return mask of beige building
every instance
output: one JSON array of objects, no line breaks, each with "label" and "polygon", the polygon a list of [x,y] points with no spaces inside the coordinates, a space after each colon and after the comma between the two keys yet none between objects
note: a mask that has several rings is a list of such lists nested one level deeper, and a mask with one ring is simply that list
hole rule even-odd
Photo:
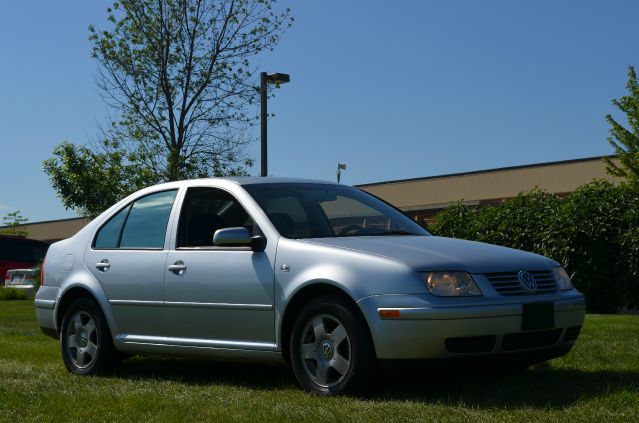
[{"label": "beige building", "polygon": [[[579,186],[595,179],[615,180],[606,171],[606,167],[601,157],[588,158],[501,168],[411,179],[395,180],[359,185],[358,187],[375,195],[403,210],[416,220],[429,222],[441,210],[454,202],[462,200],[465,204],[472,205],[493,204],[504,199],[515,197],[519,192],[532,190],[537,187],[562,196],[571,193]],[[27,231],[29,238],[52,242],[72,236],[89,222],[85,219],[77,218],[24,224],[19,226]]]},{"label": "beige building", "polygon": [[88,223],[89,223],[89,219],[79,218],[70,218],[68,219],[54,220],[30,223],[19,225],[16,227],[24,230],[28,233],[27,238],[44,241],[50,243],[70,237],[76,233]]},{"label": "beige building", "polygon": [[379,197],[401,209],[417,220],[428,222],[441,210],[450,204],[461,200],[464,204],[471,205],[493,204],[506,199],[514,197],[520,192],[540,188],[552,193],[563,196],[572,192],[579,186],[597,179],[617,180],[606,173],[606,166],[601,156],[588,158],[509,167],[411,179],[397,180],[358,185],[358,187]]}]

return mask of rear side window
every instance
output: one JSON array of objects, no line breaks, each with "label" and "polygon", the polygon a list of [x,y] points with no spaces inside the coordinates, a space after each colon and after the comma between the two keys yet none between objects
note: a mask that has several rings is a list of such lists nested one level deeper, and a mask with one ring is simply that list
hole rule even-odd
[{"label": "rear side window", "polygon": [[112,249],[117,248],[121,231],[131,206],[129,205],[114,216],[100,229],[95,239],[94,248],[101,249]]},{"label": "rear side window", "polygon": [[94,243],[94,248],[99,249],[130,248],[139,248],[143,249],[152,248],[163,248],[170,213],[177,191],[173,190],[155,193],[141,198],[123,209],[114,216],[99,230]]}]

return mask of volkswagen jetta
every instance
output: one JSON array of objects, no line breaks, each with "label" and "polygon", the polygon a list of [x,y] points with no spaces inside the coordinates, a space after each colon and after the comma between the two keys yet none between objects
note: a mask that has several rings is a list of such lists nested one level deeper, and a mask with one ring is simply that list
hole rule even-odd
[{"label": "volkswagen jetta", "polygon": [[566,354],[577,339],[585,315],[585,301],[559,263],[542,256],[498,246],[433,236],[394,207],[356,188],[331,183],[279,178],[225,178],[173,182],[146,188],[116,203],[71,238],[53,244],[46,255],[42,284],[35,301],[38,322],[45,333],[60,340],[63,361],[70,372],[84,374],[111,372],[125,354],[154,354],[203,356],[217,359],[289,363],[302,388],[322,395],[360,391],[371,386],[379,364],[424,362],[456,366],[479,361],[524,366]]}]

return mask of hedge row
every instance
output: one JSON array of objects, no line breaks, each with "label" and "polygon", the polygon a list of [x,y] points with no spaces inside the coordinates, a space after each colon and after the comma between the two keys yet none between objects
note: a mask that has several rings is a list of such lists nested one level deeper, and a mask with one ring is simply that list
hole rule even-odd
[{"label": "hedge row", "polygon": [[23,300],[28,298],[24,292],[14,288],[2,287],[0,285],[0,301],[9,300]]},{"label": "hedge row", "polygon": [[542,190],[536,190],[521,194],[498,205],[475,207],[456,204],[439,213],[430,229],[436,235],[480,241],[530,251],[550,257],[563,264],[572,276],[573,284],[586,295],[589,311],[600,313],[613,313],[624,307],[634,308],[639,307],[639,190],[626,185],[616,186],[606,181],[594,181],[579,188],[573,193],[563,199]]}]

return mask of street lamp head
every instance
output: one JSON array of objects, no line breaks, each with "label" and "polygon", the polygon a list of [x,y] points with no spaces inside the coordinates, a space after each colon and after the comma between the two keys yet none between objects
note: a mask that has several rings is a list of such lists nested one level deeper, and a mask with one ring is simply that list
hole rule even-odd
[{"label": "street lamp head", "polygon": [[337,183],[340,183],[342,170],[346,170],[347,165],[345,164],[347,163],[338,163],[337,166],[337,174],[336,172],[337,178]]},{"label": "street lamp head", "polygon": [[276,84],[284,84],[290,82],[290,76],[289,74],[279,73],[274,73],[272,74],[267,74],[266,77],[266,81],[267,83]]}]

